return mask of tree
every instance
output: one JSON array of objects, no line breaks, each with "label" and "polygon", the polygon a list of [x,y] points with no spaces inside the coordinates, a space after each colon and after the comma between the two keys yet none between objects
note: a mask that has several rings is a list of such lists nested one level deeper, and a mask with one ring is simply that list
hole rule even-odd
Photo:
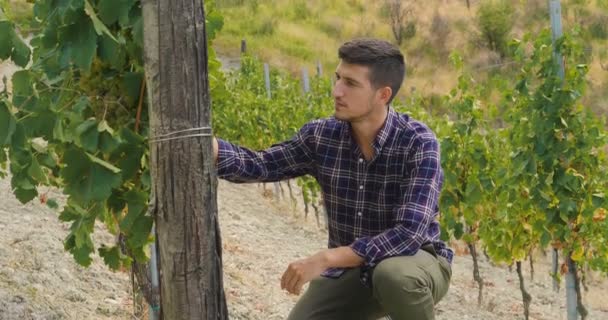
[{"label": "tree", "polygon": [[416,31],[414,21],[410,20],[412,13],[412,4],[406,4],[401,0],[386,0],[385,4],[390,20],[390,24],[392,32],[398,45],[402,44],[403,40],[413,37]]},{"label": "tree", "polygon": [[211,120],[208,74],[208,57],[204,7],[203,2],[143,0],[145,69],[148,86],[150,127],[151,138],[150,142],[152,189],[151,211],[156,221],[159,249],[162,316],[167,319],[227,319],[228,315],[223,289],[220,232],[217,217],[217,180],[213,158],[210,134],[199,133],[205,129],[188,130],[198,128],[209,128]]}]

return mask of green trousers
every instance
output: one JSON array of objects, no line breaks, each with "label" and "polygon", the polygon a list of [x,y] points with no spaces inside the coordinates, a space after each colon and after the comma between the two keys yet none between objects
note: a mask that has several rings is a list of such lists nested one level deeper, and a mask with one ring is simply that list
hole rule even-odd
[{"label": "green trousers", "polygon": [[289,315],[288,320],[374,320],[389,315],[392,320],[426,320],[435,319],[434,305],[447,293],[451,277],[451,267],[446,259],[442,257],[437,257],[432,249],[428,251],[420,250],[413,256],[404,256],[389,258],[382,261],[374,268],[372,275],[372,288],[365,287],[360,281],[360,268],[350,269],[338,279],[320,277],[311,281],[308,289],[297,303]]}]

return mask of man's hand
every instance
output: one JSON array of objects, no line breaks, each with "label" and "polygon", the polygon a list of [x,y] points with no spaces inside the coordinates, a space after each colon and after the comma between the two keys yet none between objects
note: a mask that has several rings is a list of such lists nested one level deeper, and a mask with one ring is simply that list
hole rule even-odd
[{"label": "man's hand", "polygon": [[217,139],[214,137],[212,137],[212,145],[214,157],[214,163],[217,163],[218,156],[219,150],[219,145]]},{"label": "man's hand", "polygon": [[324,270],[328,268],[327,261],[326,251],[321,251],[313,256],[290,263],[287,269],[284,273],[281,279],[281,288],[286,290],[292,294],[299,294],[303,285],[321,274]]},{"label": "man's hand", "polygon": [[300,294],[302,286],[321,274],[325,270],[332,267],[355,267],[359,266],[363,263],[364,259],[356,254],[350,247],[345,246],[332,249],[323,250],[308,258],[292,262],[284,273],[281,279],[281,288],[286,290],[290,293],[295,294]]}]

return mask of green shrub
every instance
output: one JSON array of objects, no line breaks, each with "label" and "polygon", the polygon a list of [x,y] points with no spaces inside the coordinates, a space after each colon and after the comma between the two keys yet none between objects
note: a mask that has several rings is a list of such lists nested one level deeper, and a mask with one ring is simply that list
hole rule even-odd
[{"label": "green shrub", "polygon": [[608,39],[608,15],[599,15],[592,18],[588,28],[590,34],[593,38],[598,39]]},{"label": "green shrub", "polygon": [[509,1],[505,0],[488,0],[482,2],[477,14],[477,23],[481,33],[482,37],[489,48],[499,53],[503,57],[507,55],[507,40],[514,24],[513,18],[514,10]]},{"label": "green shrub", "polygon": [[402,29],[402,34],[403,40],[407,40],[413,38],[416,34],[417,30],[416,25],[414,21],[408,21],[405,26],[402,26],[403,30]]},{"label": "green shrub", "polygon": [[306,1],[298,1],[293,4],[293,13],[295,21],[300,20],[304,20],[308,18],[311,14],[311,12],[307,5]]},{"label": "green shrub", "polygon": [[254,28],[253,33],[256,35],[270,35],[274,34],[277,24],[277,20],[273,18],[267,17],[268,18],[263,18],[261,22],[258,26]]},{"label": "green shrub", "polygon": [[446,43],[451,32],[450,26],[446,18],[441,15],[437,12],[435,12],[432,21],[430,30],[432,35],[432,41],[439,52],[441,56],[447,57],[448,49]]}]

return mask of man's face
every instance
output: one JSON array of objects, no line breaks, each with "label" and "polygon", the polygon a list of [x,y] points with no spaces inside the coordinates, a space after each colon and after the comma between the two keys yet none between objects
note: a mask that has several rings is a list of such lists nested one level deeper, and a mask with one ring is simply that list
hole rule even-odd
[{"label": "man's face", "polygon": [[336,70],[336,81],[333,88],[332,94],[334,98],[335,114],[336,119],[352,122],[363,121],[369,118],[372,113],[376,112],[379,108],[383,107],[383,103],[378,92],[378,90],[374,89],[369,79],[369,67],[355,64],[351,64],[341,61]]}]

